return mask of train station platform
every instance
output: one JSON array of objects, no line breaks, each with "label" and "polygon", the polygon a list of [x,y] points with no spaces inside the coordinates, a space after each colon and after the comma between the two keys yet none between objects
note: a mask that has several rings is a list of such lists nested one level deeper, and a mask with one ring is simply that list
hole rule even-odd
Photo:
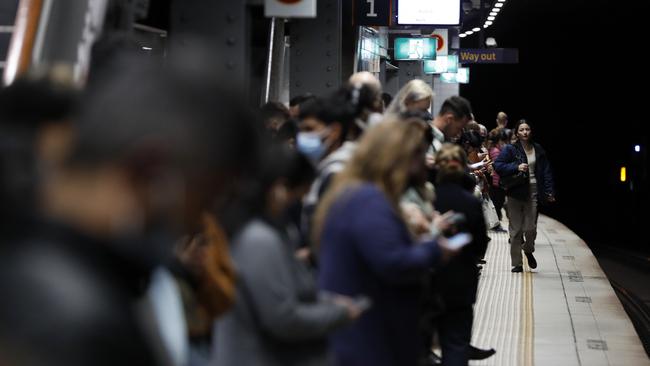
[{"label": "train station platform", "polygon": [[525,366],[538,365],[570,366],[587,365],[650,365],[650,361],[630,320],[608,280],[591,251],[579,237],[561,223],[546,216],[539,217],[535,256],[538,262],[538,268],[532,271],[525,262],[524,273],[511,273],[508,238],[507,233],[490,233],[491,239],[480,281],[478,299],[476,305],[472,344],[484,348],[495,348],[498,352],[487,360],[471,363],[471,365]]}]

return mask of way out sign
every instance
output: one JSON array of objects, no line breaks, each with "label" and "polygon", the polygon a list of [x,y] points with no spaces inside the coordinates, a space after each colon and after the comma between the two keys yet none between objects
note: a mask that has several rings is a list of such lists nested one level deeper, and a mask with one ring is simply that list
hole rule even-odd
[{"label": "way out sign", "polygon": [[485,49],[461,49],[459,52],[459,62],[462,64],[517,64],[519,59],[518,54],[518,49],[496,48],[489,48]]},{"label": "way out sign", "polygon": [[317,15],[317,0],[265,0],[265,16],[268,17],[293,18],[315,18]]}]

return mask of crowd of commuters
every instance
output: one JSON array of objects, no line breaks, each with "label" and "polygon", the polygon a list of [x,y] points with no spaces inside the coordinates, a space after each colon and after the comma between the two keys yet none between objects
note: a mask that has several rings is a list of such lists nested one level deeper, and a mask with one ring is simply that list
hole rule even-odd
[{"label": "crowd of commuters", "polygon": [[[0,192],[1,198],[0,291],[0,364],[13,366],[32,365],[281,365],[467,365],[469,360],[487,358],[496,352],[470,346],[475,296],[491,232],[502,231],[502,207],[508,211],[513,273],[523,271],[522,249],[530,269],[538,266],[533,255],[538,204],[555,201],[549,162],[543,148],[531,139],[531,124],[523,119],[510,131],[505,113],[498,113],[498,127],[490,132],[474,120],[470,102],[457,95],[444,100],[439,111],[430,112],[435,93],[423,80],[412,80],[392,99],[372,73],[355,73],[340,90],[325,96],[304,95],[292,99],[289,106],[273,101],[255,112],[210,69],[212,55],[199,51],[159,64],[123,53],[94,67],[83,91],[71,86],[63,73],[28,74],[0,92]],[[431,351],[436,345],[442,356]]]}]

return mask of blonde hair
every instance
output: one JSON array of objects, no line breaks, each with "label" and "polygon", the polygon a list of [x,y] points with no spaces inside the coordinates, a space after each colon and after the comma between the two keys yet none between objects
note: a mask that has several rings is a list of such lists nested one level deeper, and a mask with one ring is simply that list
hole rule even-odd
[{"label": "blonde hair", "polygon": [[440,148],[435,157],[435,164],[438,171],[436,178],[438,182],[458,182],[464,174],[467,166],[467,155],[463,149],[459,146],[454,144],[446,143]]},{"label": "blonde hair", "polygon": [[372,183],[383,192],[398,216],[400,215],[399,203],[402,195],[408,186],[413,158],[419,148],[424,151],[426,131],[428,127],[422,120],[414,118],[405,120],[390,117],[382,123],[376,126],[364,134],[352,158],[343,171],[336,176],[332,186],[325,195],[315,213],[313,230],[311,234],[314,243],[318,246],[321,233],[332,205],[348,190],[363,183]]},{"label": "blonde hair", "polygon": [[399,114],[404,112],[407,110],[406,105],[408,103],[417,102],[430,97],[433,101],[434,93],[430,85],[419,79],[415,79],[410,81],[402,87],[389,106],[386,111],[387,114]]}]

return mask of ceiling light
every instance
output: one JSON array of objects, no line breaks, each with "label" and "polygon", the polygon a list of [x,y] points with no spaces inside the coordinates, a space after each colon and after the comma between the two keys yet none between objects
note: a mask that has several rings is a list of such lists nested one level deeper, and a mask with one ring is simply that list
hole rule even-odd
[{"label": "ceiling light", "polygon": [[492,12],[496,12],[497,13],[501,11],[501,8],[494,8],[493,7]]},{"label": "ceiling light", "polygon": [[487,19],[489,21],[493,21],[495,20],[495,16],[488,16]]},{"label": "ceiling light", "polygon": [[473,27],[472,31],[476,32],[480,31],[480,28],[478,27],[474,28]]},{"label": "ceiling light", "polygon": [[487,47],[489,48],[493,48],[497,47],[497,43],[494,37],[488,37],[485,41],[486,48]]},{"label": "ceiling light", "polygon": [[497,12],[495,12],[493,11],[488,14],[491,16],[495,16],[499,13]]},{"label": "ceiling light", "polygon": [[485,24],[484,24],[483,28],[486,29],[491,25]]},{"label": "ceiling light", "polygon": [[473,34],[475,32],[471,31],[467,31],[466,34],[469,35]]},{"label": "ceiling light", "polygon": [[497,8],[499,8],[503,7],[504,4],[502,3],[496,3],[494,6]]},{"label": "ceiling light", "polygon": [[465,38],[467,35],[463,33],[464,34],[460,34],[459,37],[461,38]]},{"label": "ceiling light", "polygon": [[142,49],[145,50],[149,51],[153,49],[150,47],[143,46]]},{"label": "ceiling light", "polygon": [[493,22],[488,20],[488,21],[485,22],[485,25],[489,25],[488,26],[493,24]]}]

